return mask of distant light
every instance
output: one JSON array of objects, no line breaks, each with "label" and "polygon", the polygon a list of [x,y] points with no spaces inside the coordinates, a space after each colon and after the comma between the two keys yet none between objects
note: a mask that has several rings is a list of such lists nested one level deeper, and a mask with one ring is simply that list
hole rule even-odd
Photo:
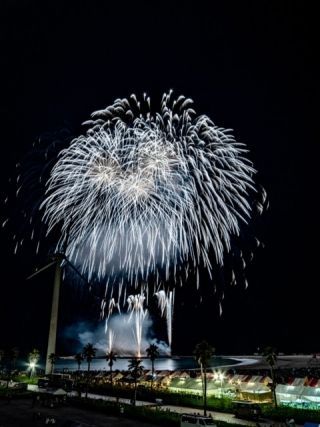
[{"label": "distant light", "polygon": [[214,374],[214,378],[215,380],[219,380],[222,381],[225,377],[223,372],[215,372]]}]

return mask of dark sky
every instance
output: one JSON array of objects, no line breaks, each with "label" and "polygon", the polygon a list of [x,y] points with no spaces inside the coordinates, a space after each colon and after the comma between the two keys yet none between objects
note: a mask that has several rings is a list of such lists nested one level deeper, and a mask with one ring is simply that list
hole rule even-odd
[{"label": "dark sky", "polygon": [[[227,291],[222,318],[218,314],[215,306],[209,298],[200,307],[187,298],[183,306],[180,299],[177,304],[174,326],[175,352],[190,353],[196,342],[205,337],[216,347],[218,353],[243,353],[255,351],[258,346],[272,344],[282,351],[299,352],[320,351],[317,341],[318,332],[317,265],[318,241],[315,237],[318,217],[315,162],[317,147],[313,135],[318,117],[319,91],[316,61],[318,55],[316,14],[305,1],[236,1],[184,2],[167,5],[161,2],[104,2],[14,1],[2,1],[0,8],[0,59],[1,81],[0,112],[1,122],[1,198],[8,192],[8,178],[14,174],[14,166],[30,149],[34,140],[45,132],[53,132],[66,125],[78,132],[80,123],[87,119],[92,111],[106,107],[116,98],[146,91],[152,97],[158,97],[170,88],[194,99],[196,111],[210,116],[217,125],[234,129],[236,138],[249,146],[251,159],[259,172],[256,180],[266,188],[271,208],[260,220],[257,231],[265,245],[248,270],[250,286],[245,292],[242,288]],[[35,345],[43,346],[46,340],[51,281],[50,276],[33,284],[24,279],[34,269],[35,259],[30,250],[13,258],[8,231],[2,230],[0,235],[2,262],[0,305],[0,346],[17,345],[26,351]]]}]

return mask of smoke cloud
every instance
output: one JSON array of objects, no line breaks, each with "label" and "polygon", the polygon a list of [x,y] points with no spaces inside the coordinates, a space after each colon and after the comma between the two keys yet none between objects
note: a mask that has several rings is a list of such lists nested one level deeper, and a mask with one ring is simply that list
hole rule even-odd
[{"label": "smoke cloud", "polygon": [[[137,341],[135,335],[135,326],[133,317],[126,313],[124,314],[115,314],[110,317],[106,329],[103,321],[98,327],[87,322],[79,322],[67,327],[64,332],[64,337],[72,340],[76,342],[76,351],[81,351],[86,344],[92,343],[97,350],[97,356],[104,355],[111,349],[120,356],[136,356],[138,352]],[[143,321],[141,339],[141,355],[145,355],[146,349],[152,344],[157,344],[160,355],[170,355],[170,348],[166,342],[154,338],[152,318],[147,314]]]}]

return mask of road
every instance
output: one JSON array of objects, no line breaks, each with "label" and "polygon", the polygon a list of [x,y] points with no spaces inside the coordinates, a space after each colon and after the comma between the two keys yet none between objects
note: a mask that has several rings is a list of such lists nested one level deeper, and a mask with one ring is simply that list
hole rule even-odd
[{"label": "road", "polygon": [[[44,427],[46,424],[46,419],[54,417],[55,421],[54,427],[62,427],[67,420],[71,420],[81,424],[84,427],[158,427],[152,424],[144,423],[119,416],[110,416],[97,412],[90,411],[70,406],[61,406],[53,408],[44,407],[40,405],[32,407],[32,399],[14,399],[9,404],[5,401],[0,401],[0,427]],[[40,411],[40,418],[35,420],[35,415]]]},{"label": "road", "polygon": [[[246,426],[256,426],[256,422],[244,420],[245,419],[240,419],[235,417],[234,414],[228,413],[224,413],[213,411],[207,411],[207,415],[211,415],[214,420],[227,422],[228,423],[233,423]],[[181,414],[182,413],[193,413],[191,414],[198,413],[203,414],[203,411],[198,411],[193,408],[177,406],[169,405],[164,405],[160,408],[163,410],[167,410]]]},{"label": "road", "polygon": [[[225,413],[213,411],[208,411],[208,415],[210,413],[213,419],[230,423],[235,423],[240,425],[249,426],[256,426],[256,422],[251,421],[237,418],[231,413]],[[182,406],[166,405],[157,406],[158,409],[165,411],[169,411],[179,413],[194,413],[200,411],[192,408]],[[91,399],[103,399],[103,400],[116,402],[116,398],[114,397],[88,393],[88,398]],[[41,393],[47,391],[41,387],[40,389],[35,385],[29,385],[28,390]],[[139,406],[151,406],[155,408],[156,406],[149,402],[145,401],[137,400],[136,405]],[[130,404],[130,399],[119,398],[119,403]],[[70,396],[78,396],[77,392],[71,392],[67,394]],[[84,396],[84,393],[81,394]]]}]

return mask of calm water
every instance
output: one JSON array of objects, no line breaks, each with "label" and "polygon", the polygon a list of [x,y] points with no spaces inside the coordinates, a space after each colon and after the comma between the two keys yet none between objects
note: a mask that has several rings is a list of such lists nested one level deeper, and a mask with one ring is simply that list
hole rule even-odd
[{"label": "calm water", "polygon": [[[199,369],[199,366],[192,356],[186,356],[176,357],[159,357],[155,362],[155,370],[174,370],[195,369]],[[71,371],[78,370],[78,365],[73,359],[60,359],[55,366],[55,371],[65,370],[69,369]],[[216,356],[211,359],[210,367],[213,368],[229,365],[237,365],[239,362],[231,358],[225,358]],[[106,360],[102,359],[94,359],[91,364],[91,370],[110,370]],[[117,358],[113,366],[113,370],[127,370],[128,366],[128,360],[131,358],[126,358]],[[142,358],[143,362],[142,363],[145,369],[151,369],[151,361],[147,358]],[[83,370],[87,369],[87,363],[84,361],[81,365],[81,369]]]}]

